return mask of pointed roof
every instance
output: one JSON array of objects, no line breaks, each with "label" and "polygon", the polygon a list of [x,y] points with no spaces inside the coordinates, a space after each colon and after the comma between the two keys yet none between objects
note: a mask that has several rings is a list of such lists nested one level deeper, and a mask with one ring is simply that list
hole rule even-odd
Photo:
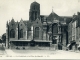
[{"label": "pointed roof", "polygon": [[15,19],[14,21],[13,17],[10,23],[11,24],[15,24]]},{"label": "pointed roof", "polygon": [[7,28],[8,26],[8,20],[6,26]]},{"label": "pointed roof", "polygon": [[58,15],[52,11],[52,13],[47,17],[50,18],[58,17]]},{"label": "pointed roof", "polygon": [[47,17],[47,21],[53,21],[54,19],[58,19],[59,17],[56,13],[52,11],[52,13]]}]

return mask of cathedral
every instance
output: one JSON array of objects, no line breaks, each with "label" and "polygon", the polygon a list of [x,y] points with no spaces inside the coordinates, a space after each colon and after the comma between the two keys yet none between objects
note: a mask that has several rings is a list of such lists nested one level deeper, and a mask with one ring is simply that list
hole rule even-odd
[{"label": "cathedral", "polygon": [[58,44],[61,44],[66,45],[68,43],[67,38],[67,25],[69,20],[71,20],[71,17],[62,16],[58,16],[53,10],[49,15],[40,15],[40,5],[39,3],[35,1],[36,2],[32,2],[30,6],[29,15],[29,20],[23,21],[25,20],[21,19],[20,22],[15,22],[15,21],[12,17],[11,21],[7,22],[6,27],[7,28],[6,31],[6,48],[12,48],[10,49],[15,48],[15,49],[17,48],[24,47],[26,49],[27,46],[31,46],[33,47],[37,46],[42,47],[47,47],[54,46],[58,49],[62,49],[63,47]]}]

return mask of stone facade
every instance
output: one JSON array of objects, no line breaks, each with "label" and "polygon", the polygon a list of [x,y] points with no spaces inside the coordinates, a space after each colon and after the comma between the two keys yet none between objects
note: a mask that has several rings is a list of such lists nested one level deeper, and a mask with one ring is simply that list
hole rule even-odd
[{"label": "stone facade", "polygon": [[71,21],[68,26],[68,42],[69,44],[72,40],[72,21]]},{"label": "stone facade", "polygon": [[76,40],[76,22],[75,20],[72,24],[72,40]]},{"label": "stone facade", "polygon": [[[72,18],[72,21],[69,22],[68,29],[68,40],[70,44],[71,48],[70,46],[70,49],[78,49],[78,47],[80,44],[80,12],[78,12],[76,16],[75,13]],[[71,33],[72,33],[72,34],[71,35]]]},{"label": "stone facade", "polygon": [[[65,38],[67,36],[66,33],[68,31],[65,31],[65,35],[61,32],[63,32],[62,29],[66,28],[61,26],[65,24],[63,23],[66,23],[66,24],[64,25],[69,26],[67,25],[66,20],[67,21],[67,16],[65,21],[64,17],[63,16],[59,16],[54,12],[53,11],[49,14],[51,15],[46,16],[44,15],[40,15],[40,4],[36,2],[32,2],[34,3],[31,3],[29,14],[29,21],[26,20],[25,22],[22,18],[20,21],[21,22],[15,22],[15,21],[12,17],[12,20],[8,22],[7,22],[6,37],[6,47],[9,48],[13,46],[17,47],[18,46],[37,46],[35,45],[42,46],[51,46],[51,44],[53,44],[52,46],[54,46],[58,48],[60,42],[61,44],[65,43],[61,41],[65,40],[66,41],[67,39],[62,37],[62,34]],[[60,49],[62,49],[61,47]],[[69,20],[69,17],[68,18]]]}]

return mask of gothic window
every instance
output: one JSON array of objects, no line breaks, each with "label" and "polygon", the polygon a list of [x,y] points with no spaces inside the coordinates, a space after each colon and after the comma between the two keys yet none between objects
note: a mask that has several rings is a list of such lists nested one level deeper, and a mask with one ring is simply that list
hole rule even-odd
[{"label": "gothic window", "polygon": [[58,27],[56,23],[54,26],[53,24],[53,34],[56,33],[54,34],[58,33]]},{"label": "gothic window", "polygon": [[15,38],[15,33],[14,29],[11,29],[10,34],[10,38]]},{"label": "gothic window", "polygon": [[13,26],[15,24],[12,24],[12,28]]},{"label": "gothic window", "polygon": [[23,38],[23,29],[21,29],[20,32],[20,38]]},{"label": "gothic window", "polygon": [[37,12],[35,12],[35,21],[37,18]]},{"label": "gothic window", "polygon": [[35,38],[39,38],[39,27],[36,27],[35,30]]}]

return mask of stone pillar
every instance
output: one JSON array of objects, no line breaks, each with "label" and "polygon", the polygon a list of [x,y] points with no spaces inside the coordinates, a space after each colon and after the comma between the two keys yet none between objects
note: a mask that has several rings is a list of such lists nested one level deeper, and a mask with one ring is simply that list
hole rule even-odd
[{"label": "stone pillar", "polygon": [[16,39],[18,39],[18,28],[16,28]]},{"label": "stone pillar", "polygon": [[49,42],[49,36],[50,35],[46,34],[47,36],[46,38]]},{"label": "stone pillar", "polygon": [[32,40],[33,38],[33,29],[32,31]]},{"label": "stone pillar", "polygon": [[6,48],[8,48],[8,42],[9,44],[8,39],[8,29],[6,29]]},{"label": "stone pillar", "polygon": [[47,36],[46,38],[46,31],[43,31],[43,40],[46,40]]},{"label": "stone pillar", "polygon": [[27,30],[26,32],[26,40],[27,38]]},{"label": "stone pillar", "polygon": [[33,40],[33,25],[31,28],[31,37]]}]

